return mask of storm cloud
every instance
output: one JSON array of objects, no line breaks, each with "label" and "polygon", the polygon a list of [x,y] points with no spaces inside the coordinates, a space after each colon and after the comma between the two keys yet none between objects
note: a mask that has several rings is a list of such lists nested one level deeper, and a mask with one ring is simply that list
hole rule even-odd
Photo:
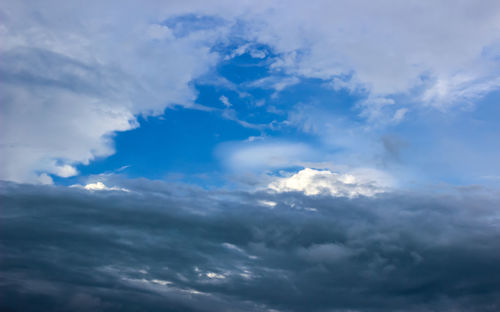
[{"label": "storm cloud", "polygon": [[0,310],[5,311],[378,311],[498,311],[500,307],[500,231],[499,194],[482,188],[459,188],[426,192],[392,192],[370,197],[345,198],[321,195],[311,196],[293,192],[272,194],[265,192],[217,191],[142,179],[136,180],[122,179],[119,186],[130,191],[96,191],[58,186],[37,186],[3,182],[0,187],[0,260]]}]

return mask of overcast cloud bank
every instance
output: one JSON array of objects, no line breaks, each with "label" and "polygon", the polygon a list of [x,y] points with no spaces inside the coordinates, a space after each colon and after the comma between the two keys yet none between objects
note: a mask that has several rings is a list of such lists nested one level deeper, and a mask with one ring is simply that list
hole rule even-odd
[{"label": "overcast cloud bank", "polygon": [[[307,196],[297,192],[287,193],[206,191],[191,187],[141,179],[137,180],[122,180],[119,186],[131,191],[90,192],[84,189],[2,183],[0,200],[2,204],[0,233],[1,263],[0,306],[3,311],[261,311],[497,311],[500,307],[500,220],[498,194],[479,188],[464,188],[424,195],[416,193],[386,193],[371,197],[346,198],[321,195]],[[277,205],[260,205],[263,200]]]}]

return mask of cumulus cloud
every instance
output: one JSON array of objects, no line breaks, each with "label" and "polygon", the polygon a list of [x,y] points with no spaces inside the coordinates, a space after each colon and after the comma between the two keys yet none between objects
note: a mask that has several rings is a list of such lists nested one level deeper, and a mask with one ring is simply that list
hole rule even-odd
[{"label": "cumulus cloud", "polygon": [[107,186],[102,182],[99,181],[94,183],[89,183],[83,186],[81,185],[76,184],[71,186],[71,187],[82,188],[89,191],[120,191],[129,192],[129,190],[125,188],[122,188],[114,186],[111,187]]},{"label": "cumulus cloud", "polygon": [[345,196],[350,197],[361,196],[372,196],[378,193],[384,192],[386,188],[392,182],[389,180],[369,180],[365,175],[364,177],[346,173],[342,174],[333,172],[329,170],[317,170],[309,168],[305,168],[288,177],[278,178],[267,186],[268,188],[277,192],[290,192],[295,191],[302,192],[307,195],[314,195],[325,194],[333,196]]},{"label": "cumulus cloud", "polygon": [[[433,194],[405,193],[388,193],[375,197],[308,196],[298,192],[272,194],[265,192],[213,191],[141,179],[120,181],[119,185],[134,192],[88,192],[82,189],[57,186],[39,186],[2,183],[0,189],[1,211],[0,243],[1,257],[0,309],[5,310],[38,311],[42,310],[119,311],[155,310],[180,311],[453,311],[497,311],[500,306],[500,264],[498,191],[467,188],[440,191]],[[273,210],[259,204],[261,200],[277,202]]]}]

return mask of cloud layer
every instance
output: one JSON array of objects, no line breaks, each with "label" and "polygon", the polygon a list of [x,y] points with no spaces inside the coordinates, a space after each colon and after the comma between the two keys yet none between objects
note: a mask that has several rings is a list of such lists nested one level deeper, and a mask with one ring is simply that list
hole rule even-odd
[{"label": "cloud layer", "polygon": [[[1,261],[0,306],[3,311],[97,311],[440,311],[497,311],[500,307],[500,237],[498,195],[487,190],[468,188],[425,195],[414,193],[388,193],[373,198],[357,197],[304,196],[299,193],[276,194],[217,191],[208,192],[196,188],[144,180],[121,180],[119,186],[131,191],[88,192],[82,189],[2,183],[0,199],[2,203],[0,235]],[[263,201],[276,202],[274,206],[258,204]]]}]

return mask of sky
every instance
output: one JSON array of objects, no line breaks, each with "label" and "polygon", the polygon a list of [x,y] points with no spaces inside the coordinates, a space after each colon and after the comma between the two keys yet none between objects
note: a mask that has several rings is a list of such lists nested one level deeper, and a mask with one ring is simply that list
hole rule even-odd
[{"label": "sky", "polygon": [[7,1],[0,6],[0,250],[0,307],[6,311],[496,311],[500,309],[500,161],[500,2],[496,1],[152,1]]}]

